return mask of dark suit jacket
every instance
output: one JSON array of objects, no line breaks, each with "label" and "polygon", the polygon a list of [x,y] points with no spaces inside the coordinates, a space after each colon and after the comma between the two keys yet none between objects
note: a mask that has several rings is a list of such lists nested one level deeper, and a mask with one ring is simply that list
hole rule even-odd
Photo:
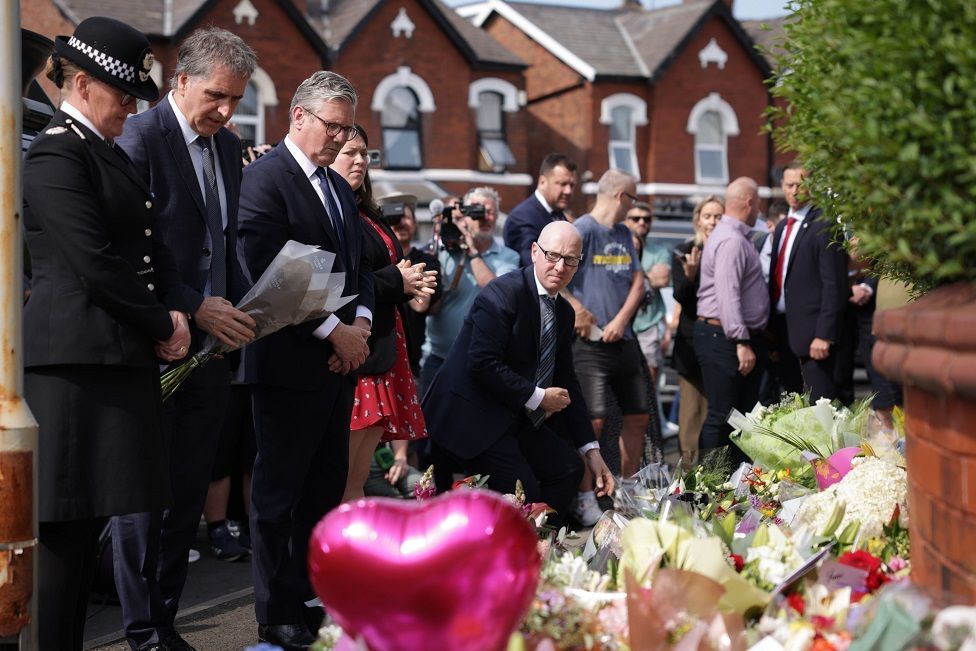
[{"label": "dark suit jacket", "polygon": [[[239,232],[244,259],[251,277],[257,280],[288,240],[319,246],[337,254],[333,270],[346,272],[344,295],[358,294],[358,299],[344,306],[336,315],[343,323],[352,324],[358,304],[373,311],[374,301],[372,273],[361,263],[363,236],[362,225],[351,188],[338,173],[328,169],[329,179],[336,190],[344,218],[346,251],[340,251],[338,238],[326,211],[303,171],[283,142],[245,169],[240,199]],[[246,378],[249,382],[301,389],[321,389],[334,384],[339,377],[329,371],[328,360],[333,351],[331,343],[314,337],[312,333],[325,320],[316,319],[299,325],[286,327],[249,345],[245,353]]]},{"label": "dark suit jacket", "polygon": [[550,214],[533,194],[513,208],[506,219],[503,231],[504,244],[519,253],[521,266],[531,266],[531,245],[538,237],[544,227],[554,219]]},{"label": "dark suit jacket", "polygon": [[26,156],[24,171],[24,209],[25,231],[33,265],[33,288],[24,310],[25,367],[61,364],[112,364],[155,368],[159,362],[153,350],[154,340],[168,339],[174,331],[168,309],[187,311],[175,262],[156,229],[152,194],[124,153],[113,149],[91,131],[58,110],[45,131],[34,140]]},{"label": "dark suit jacket", "polygon": [[[480,292],[464,322],[458,337],[424,398],[423,407],[429,434],[438,444],[462,459],[471,459],[483,452],[513,426],[517,418],[526,413],[525,404],[535,389],[541,331],[540,305],[534,277],[534,268],[530,266],[496,278]],[[556,302],[557,352],[552,385],[567,388],[571,399],[570,406],[548,419],[545,425],[566,435],[578,448],[595,440],[587,409],[576,377],[571,347],[573,337],[574,311],[561,296]]]},{"label": "dark suit jacket", "polygon": [[[783,282],[783,291],[786,298],[786,320],[790,348],[797,357],[809,357],[809,346],[814,338],[821,338],[835,343],[840,335],[841,320],[849,293],[847,278],[848,257],[841,243],[835,240],[831,223],[818,208],[811,208],[805,219],[793,228],[798,228]],[[774,292],[776,272],[779,263],[778,256],[787,219],[777,224],[772,245],[770,269],[770,291]],[[771,302],[771,312],[775,313],[775,303]]]},{"label": "dark suit jacket", "polygon": [[380,215],[370,215],[365,212],[360,212],[360,217],[363,221],[363,266],[372,272],[373,276],[375,302],[369,343],[369,356],[364,364],[356,371],[361,375],[376,375],[388,371],[392,366],[396,358],[395,313],[403,303],[410,300],[411,296],[403,292],[402,275],[396,265],[391,263],[387,247],[383,240],[371,224],[375,222],[392,241],[397,260],[403,259],[402,249],[393,231]]},{"label": "dark suit jacket", "polygon": [[[164,97],[154,108],[127,119],[123,135],[115,141],[128,154],[152,190],[159,213],[157,228],[175,256],[182,280],[185,299],[191,306],[191,313],[199,309],[208,276],[200,271],[200,263],[208,230],[204,198],[179,124],[168,99]],[[240,192],[242,166],[240,140],[225,128],[221,128],[214,136],[226,198],[227,226],[225,232],[225,245],[227,265],[227,299],[235,305],[249,288],[237,255],[238,199]]]}]

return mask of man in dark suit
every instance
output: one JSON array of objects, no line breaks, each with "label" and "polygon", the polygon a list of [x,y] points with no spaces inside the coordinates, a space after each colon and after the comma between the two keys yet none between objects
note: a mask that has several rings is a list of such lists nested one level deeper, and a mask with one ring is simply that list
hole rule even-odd
[{"label": "man in dark suit", "polygon": [[252,478],[251,530],[256,615],[260,640],[289,649],[303,649],[316,640],[304,621],[309,617],[303,603],[313,598],[306,562],[309,536],[318,519],[341,502],[347,475],[350,418],[356,376],[349,374],[366,360],[373,303],[372,273],[361,264],[363,232],[352,189],[337,172],[327,169],[347,140],[357,133],[354,126],[356,94],[347,80],[333,72],[318,71],[299,85],[289,107],[290,133],[276,148],[245,169],[241,196],[240,233],[245,260],[253,279],[261,274],[288,240],[317,245],[336,254],[334,271],[345,271],[345,294],[359,297],[328,319],[287,327],[250,345],[245,354],[246,381],[251,381],[257,452]]},{"label": "man in dark suit", "polygon": [[570,223],[558,222],[545,227],[532,247],[532,266],[506,274],[489,283],[476,299],[458,337],[423,401],[429,434],[437,446],[472,472],[489,475],[488,486],[501,493],[512,493],[520,479],[528,502],[545,502],[556,510],[558,521],[564,517],[584,472],[580,454],[595,477],[600,494],[612,493],[614,481],[601,456],[574,369],[572,347],[574,311],[559,294],[573,277],[581,260],[582,240]]},{"label": "man in dark suit", "polygon": [[808,175],[799,162],[793,162],[784,169],[782,185],[791,212],[775,229],[770,266],[770,328],[774,336],[782,385],[786,391],[809,390],[813,401],[822,397],[837,398],[837,390],[834,377],[835,346],[842,335],[842,316],[849,293],[847,278],[847,255],[842,245],[834,239],[832,224],[820,209],[809,204],[803,183]]},{"label": "man in dark suit", "polygon": [[[231,118],[257,63],[255,53],[237,36],[216,27],[192,33],[180,47],[171,92],[153,108],[128,120],[117,144],[124,149],[155,194],[160,235],[175,255],[191,316],[192,354],[201,348],[210,336],[235,349],[253,339],[253,319],[233,307],[249,287],[236,254],[238,200],[241,180],[240,142],[224,125]],[[188,553],[195,538],[207,491],[230,390],[230,363],[227,358],[213,360],[195,372],[165,406],[169,473],[174,495],[173,506],[165,511],[124,515],[113,519],[113,554],[126,636],[132,649],[192,649],[173,628],[187,574]]]},{"label": "man in dark suit", "polygon": [[562,212],[569,207],[577,182],[576,164],[563,154],[551,153],[542,161],[536,191],[529,197],[512,209],[504,223],[503,236],[505,245],[519,253],[522,267],[532,265],[531,253],[532,245],[537,239],[544,226],[553,221],[566,220]]}]

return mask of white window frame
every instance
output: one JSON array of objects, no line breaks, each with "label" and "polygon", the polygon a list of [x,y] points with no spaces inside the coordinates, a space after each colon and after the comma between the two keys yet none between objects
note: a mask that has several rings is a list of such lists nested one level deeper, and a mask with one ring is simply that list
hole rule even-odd
[{"label": "white window frame", "polygon": [[631,93],[618,93],[606,97],[601,102],[601,110],[600,123],[608,126],[608,133],[612,131],[614,109],[623,108],[630,110],[630,134],[628,140],[608,140],[608,167],[613,167],[615,159],[614,148],[625,148],[629,150],[631,168],[623,170],[640,179],[640,166],[636,151],[636,131],[638,127],[648,125],[646,101]]},{"label": "white window frame", "polygon": [[[704,185],[721,185],[729,182],[728,148],[728,137],[741,134],[735,110],[717,93],[713,92],[695,104],[690,113],[686,127],[686,131],[695,137],[694,154],[694,170],[696,183]],[[718,114],[722,132],[720,145],[706,145],[698,142],[698,136],[701,120],[709,111]],[[706,177],[701,174],[700,155],[702,151],[718,151],[721,157],[723,177]]]}]

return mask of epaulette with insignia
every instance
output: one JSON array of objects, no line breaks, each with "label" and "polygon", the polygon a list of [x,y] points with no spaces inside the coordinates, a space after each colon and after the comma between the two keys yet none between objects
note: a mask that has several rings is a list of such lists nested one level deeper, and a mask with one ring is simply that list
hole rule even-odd
[{"label": "epaulette with insignia", "polygon": [[67,132],[68,130],[64,127],[60,126],[56,126],[49,129],[45,131],[45,134],[50,135],[59,135]]}]

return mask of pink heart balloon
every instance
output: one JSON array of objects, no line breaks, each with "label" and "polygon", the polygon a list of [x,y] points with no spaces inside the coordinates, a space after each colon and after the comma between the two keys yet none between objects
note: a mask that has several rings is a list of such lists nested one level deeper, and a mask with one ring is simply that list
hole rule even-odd
[{"label": "pink heart balloon", "polygon": [[815,475],[818,487],[821,491],[839,481],[850,472],[853,459],[862,452],[861,447],[846,447],[838,450],[826,459],[818,458],[811,461],[815,471]]},{"label": "pink heart balloon", "polygon": [[511,632],[519,625],[535,594],[540,568],[536,533],[517,508],[495,493],[471,489],[454,491],[422,503],[384,498],[370,498],[340,506],[321,520],[312,534],[308,559],[311,582],[326,609],[349,636],[361,636],[371,651],[459,650],[474,651],[497,651],[505,648]]}]

